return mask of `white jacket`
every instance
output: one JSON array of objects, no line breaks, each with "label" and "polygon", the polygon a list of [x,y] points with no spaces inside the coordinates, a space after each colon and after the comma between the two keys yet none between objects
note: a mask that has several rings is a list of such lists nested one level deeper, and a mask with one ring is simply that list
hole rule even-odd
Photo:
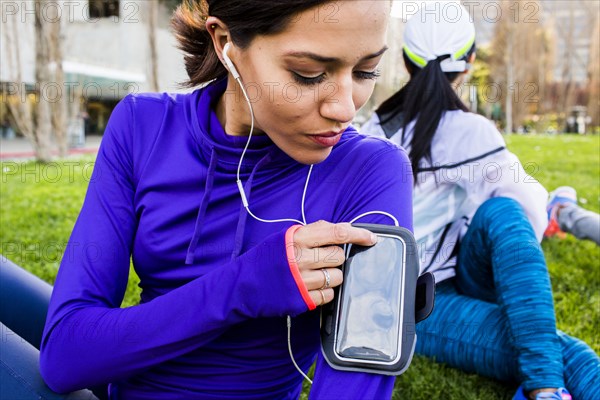
[{"label": "white jacket", "polygon": [[[479,206],[488,199],[494,197],[509,197],[519,202],[524,209],[540,242],[548,222],[546,206],[548,193],[538,181],[526,173],[518,158],[507,149],[503,137],[491,121],[477,114],[457,110],[444,112],[431,145],[432,165],[422,159],[416,174],[418,183],[415,187],[413,198],[415,235],[419,249],[421,272],[434,272],[437,282],[455,276],[456,254],[456,245],[466,232],[470,221]],[[386,138],[409,151],[414,121],[408,126],[408,133],[402,142],[402,129],[387,135],[380,124],[378,115],[374,113],[372,117],[361,129],[363,134]]]}]

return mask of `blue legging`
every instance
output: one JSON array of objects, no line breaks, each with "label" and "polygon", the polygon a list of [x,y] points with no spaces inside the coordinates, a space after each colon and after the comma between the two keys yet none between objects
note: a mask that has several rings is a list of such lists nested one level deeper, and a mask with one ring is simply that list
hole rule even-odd
[{"label": "blue legging", "polygon": [[507,198],[494,198],[487,201],[478,209],[460,246],[456,277],[437,286],[435,309],[428,319],[417,325],[417,352],[460,369],[501,380],[520,382],[526,391],[542,388],[566,387],[576,399],[597,399],[600,392],[600,359],[586,344],[559,331],[556,328],[551,286],[543,253],[528,220],[518,202]]}]

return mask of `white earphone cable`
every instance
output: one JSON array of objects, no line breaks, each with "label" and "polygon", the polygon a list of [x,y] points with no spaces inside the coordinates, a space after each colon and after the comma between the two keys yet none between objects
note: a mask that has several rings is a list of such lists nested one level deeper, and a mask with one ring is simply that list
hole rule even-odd
[{"label": "white earphone cable", "polygon": [[305,208],[304,206],[305,204],[305,200],[308,186],[312,171],[314,165],[310,165],[305,184],[303,191],[301,203],[301,208],[302,218],[305,226],[307,223],[305,212]]},{"label": "white earphone cable", "polygon": [[288,349],[290,356],[291,359],[295,367],[306,380],[311,384],[314,382],[301,370],[301,369],[297,364],[293,355],[293,354],[291,346],[291,318],[288,314],[287,319],[287,337]]},{"label": "white earphone cable", "polygon": [[[242,161],[248,148],[253,134],[254,126],[254,114],[252,105],[250,100],[244,88],[240,78],[239,77],[235,80],[237,81],[248,104],[250,110],[251,118],[251,126],[248,140],[244,148],[238,165],[237,174],[237,181],[240,182],[240,173],[241,169]],[[244,197],[245,199],[245,194]]]},{"label": "white earphone cable", "polygon": [[237,171],[237,183],[242,199],[243,204],[250,216],[259,221],[265,223],[288,222],[294,222],[303,225],[307,225],[304,210],[304,201],[313,165],[310,166],[302,197],[301,211],[303,222],[295,219],[282,219],[268,220],[260,218],[253,214],[250,209],[241,180],[240,175],[242,162],[251,140],[254,128],[254,116],[253,107],[241,80],[238,76],[236,80],[238,83],[249,107],[251,116],[251,126],[248,140],[241,155]]},{"label": "white earphone cable", "polygon": [[[251,216],[258,221],[266,223],[287,222],[292,222],[300,224],[304,226],[307,225],[307,221],[304,207],[307,190],[313,167],[313,165],[310,165],[303,191],[301,203],[301,209],[302,221],[294,219],[284,219],[266,220],[258,217],[251,212],[247,198],[240,178],[241,166],[247,150],[250,144],[254,128],[254,113],[252,105],[237,70],[233,75],[235,80],[237,81],[247,103],[249,107],[251,116],[251,125],[248,140],[241,155],[237,170],[237,184],[244,207]],[[312,385],[312,381],[297,364],[294,357],[291,345],[291,316],[287,315],[287,342],[289,354],[292,362],[297,371]],[[397,219],[392,215],[386,212],[380,211],[370,211],[362,214],[350,221],[352,223],[361,218],[367,215],[376,214],[381,214],[390,217],[394,222],[396,227],[399,225]],[[235,69],[230,60],[229,61]]]},{"label": "white earphone cable", "polygon": [[351,224],[363,217],[368,215],[379,214],[384,215],[388,217],[394,221],[394,226],[399,226],[399,222],[398,221],[392,214],[382,211],[369,211],[371,212],[366,212],[362,214],[361,214],[350,221]]},{"label": "white earphone cable", "polygon": [[[244,206],[250,216],[259,221],[264,223],[287,222],[293,222],[303,225],[307,225],[304,206],[305,197],[313,166],[312,164],[310,166],[303,192],[301,205],[302,221],[294,219],[287,219],[265,220],[254,215],[250,209],[240,177],[241,167],[245,154],[249,146],[252,137],[254,126],[254,114],[252,105],[239,76],[236,79],[249,107],[251,116],[251,126],[249,136],[239,161],[237,172],[237,184],[242,200]],[[291,316],[287,315],[287,339],[288,351],[292,362],[297,371],[312,385],[312,381],[297,364],[294,357],[291,345]]]}]

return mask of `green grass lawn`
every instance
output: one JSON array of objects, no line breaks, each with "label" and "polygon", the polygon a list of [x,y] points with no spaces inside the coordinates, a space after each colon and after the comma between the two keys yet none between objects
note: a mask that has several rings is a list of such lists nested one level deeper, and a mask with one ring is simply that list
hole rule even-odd
[{"label": "green grass lawn", "polygon": [[[2,254],[48,282],[53,283],[71,230],[81,207],[93,166],[94,157],[44,164],[2,161],[0,193],[0,241]],[[560,329],[589,343],[596,352],[600,353],[600,335],[597,334],[600,320],[600,248],[593,243],[578,241],[569,236],[564,240],[544,240],[543,245],[552,279],[558,324]],[[582,206],[600,213],[600,136],[564,136],[506,136],[509,148],[517,154],[529,172],[550,190],[562,184],[576,187]],[[462,372],[416,356],[408,371],[397,379],[395,399],[510,399],[516,387]],[[137,303],[139,297],[138,278],[132,270],[123,306],[130,306]]]}]

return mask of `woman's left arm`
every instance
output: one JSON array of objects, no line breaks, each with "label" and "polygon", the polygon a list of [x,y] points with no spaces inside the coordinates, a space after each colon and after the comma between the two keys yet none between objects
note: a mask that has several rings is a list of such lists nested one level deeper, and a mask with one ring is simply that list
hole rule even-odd
[{"label": "woman's left arm", "polygon": [[[461,176],[460,184],[464,187],[469,196],[481,203],[487,199],[495,197],[506,197],[516,200],[524,210],[535,232],[538,241],[542,240],[544,231],[548,223],[546,208],[548,192],[536,179],[527,173],[518,158],[506,148],[469,167],[470,171],[465,171]],[[533,165],[535,171],[537,166]]]},{"label": "woman's left arm", "polygon": [[[340,222],[348,222],[361,214],[373,211],[382,211],[390,214],[396,218],[400,226],[412,231],[412,192],[413,178],[410,163],[405,151],[391,144],[386,144],[385,148],[372,156],[362,167],[349,187],[349,191],[345,197],[347,201],[343,204],[338,205]],[[319,355],[316,366],[312,388],[310,394],[310,399],[339,399],[343,398],[378,399],[391,399],[395,377],[370,373],[338,371],[329,366],[323,356]],[[390,217],[380,214],[371,214],[355,222],[362,223],[373,223],[389,225],[394,225],[394,221]]]},{"label": "woman's left arm", "polygon": [[[465,190],[467,197],[477,204],[481,204],[487,199],[495,197],[505,197],[515,199],[524,210],[535,232],[537,238],[540,242],[548,222],[546,213],[547,191],[535,178],[525,171],[531,171],[531,175],[539,170],[539,166],[533,163],[527,163],[525,168],[516,155],[510,152],[502,135],[492,122],[481,116],[474,116],[469,113],[469,118],[465,118],[464,126],[469,127],[458,132],[447,132],[443,139],[445,156],[443,160],[437,160],[444,164],[459,164],[458,180],[453,180]],[[441,170],[441,179],[454,178],[457,174],[445,174],[445,170]]]},{"label": "woman's left arm", "polygon": [[[548,219],[546,209],[546,205],[548,197],[548,192],[537,180],[525,171],[525,169],[519,160],[514,154],[507,151],[503,158],[499,162],[502,172],[499,183],[492,188],[492,197],[507,197],[516,200],[523,208],[536,234],[538,241],[542,240],[544,232],[548,224]],[[532,164],[533,168],[532,172],[537,171],[538,167],[536,164]]]}]

